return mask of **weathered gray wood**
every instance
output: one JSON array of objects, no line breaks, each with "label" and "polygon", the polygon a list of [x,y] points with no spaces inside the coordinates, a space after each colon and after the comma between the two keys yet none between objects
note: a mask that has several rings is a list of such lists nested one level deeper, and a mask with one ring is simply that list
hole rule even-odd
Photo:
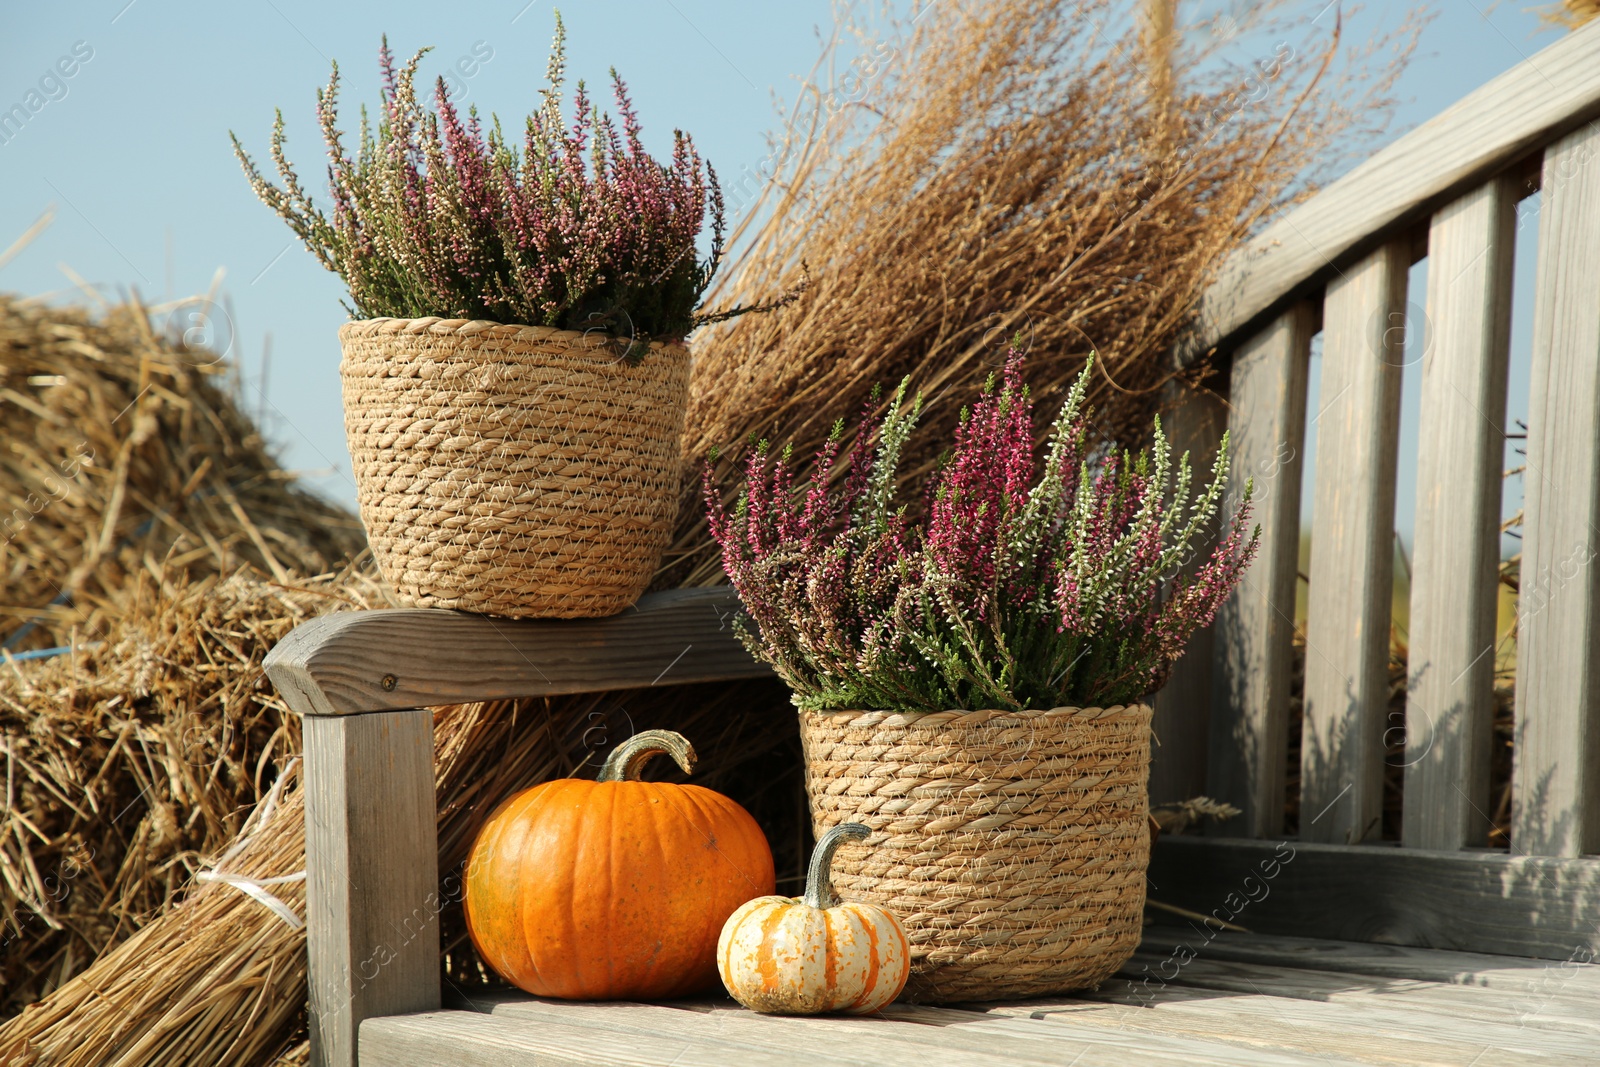
[{"label": "weathered gray wood", "polygon": [[[473,1008],[534,1025],[557,1022],[620,1032],[669,1033],[674,1037],[713,1040],[751,1048],[786,1051],[798,1048],[794,1030],[776,1019],[739,1008],[731,1000],[703,1001],[692,1006],[621,1003],[578,1005],[506,993],[489,998],[470,997]],[[888,1025],[880,1019],[869,1021],[870,1046],[859,1031],[832,1026],[833,1019],[821,1019],[807,1028],[803,1045],[815,1058],[845,1064],[879,1064],[891,1053],[936,1067],[964,1067],[974,1061],[994,1067],[1031,1062],[1027,1056],[1001,1056],[1011,1050],[986,1046],[929,1048],[921,1043],[924,1034],[916,1026]]]},{"label": "weathered gray wood", "polygon": [[1432,851],[1372,845],[1352,846],[1180,837],[1163,837],[1154,849],[1149,875],[1154,899],[1238,924],[1253,932],[1363,942],[1374,942],[1584,962],[1600,951],[1600,860],[1515,856],[1486,851]]},{"label": "weathered gray wood", "polygon": [[658,1038],[663,1042],[713,1042],[735,1049],[803,1051],[807,1067],[820,1062],[925,1063],[933,1067],[1005,1067],[1011,1065],[1076,1063],[1078,1067],[1121,1066],[1136,1056],[1139,1063],[1222,1065],[1253,1067],[1310,1062],[1297,1056],[1272,1053],[1251,1056],[1221,1043],[1128,1034],[1113,1024],[1047,1028],[970,1010],[894,1005],[877,1017],[847,1016],[786,1017],[756,1015],[728,1001],[687,1002],[671,1005],[615,1004],[577,1004],[511,995],[469,1000],[503,1019],[522,1019],[526,1033],[542,1035],[547,1025],[587,1032]]},{"label": "weathered gray wood", "polygon": [[[1464,1029],[1485,1022],[1511,1027],[1536,1024],[1552,1033],[1551,1047],[1560,1047],[1559,1035],[1590,1045],[1600,1038],[1600,1022],[1593,1000],[1557,993],[1542,997],[1520,996],[1469,986],[1394,979],[1214,959],[1202,953],[1179,966],[1168,967],[1174,974],[1165,984],[1305,1001],[1367,1005],[1376,1001],[1413,1014],[1421,1022]],[[1137,992],[1160,987],[1160,982],[1144,983],[1144,978],[1169,958],[1136,953],[1121,973],[1134,981],[1126,989]]]},{"label": "weathered gray wood", "polygon": [[[1152,804],[1182,801],[1205,793],[1214,631],[1208,627],[1194,633],[1166,683],[1154,698],[1152,729],[1156,742],[1150,771],[1149,794]],[[1227,403],[1213,392],[1184,384],[1172,404],[1167,429],[1175,453],[1188,453],[1192,468],[1201,473],[1209,471],[1227,424]],[[1190,574],[1209,557],[1209,544],[1201,543],[1183,571]]]},{"label": "weathered gray wood", "polygon": [[1044,1063],[1045,1059],[1027,1056],[1030,1048],[1013,1049],[989,1043],[956,1048],[938,1041],[937,1033],[921,1027],[888,1023],[881,1019],[867,1020],[867,1029],[857,1031],[830,1026],[831,1020],[813,1020],[804,1030],[803,1041],[797,1042],[795,1029],[780,1020],[740,1009],[730,1001],[701,1002],[692,1007],[627,1003],[574,1004],[505,993],[491,998],[470,997],[473,1006],[502,1018],[523,1020],[530,1030],[548,1023],[574,1024],[616,1032],[669,1035],[680,1040],[711,1040],[741,1047],[789,1053],[801,1046],[817,1061],[876,1065],[888,1058],[925,1063],[930,1067],[1004,1067],[1008,1064]]},{"label": "weathered gray wood", "polygon": [[1517,189],[1512,179],[1498,179],[1451,204],[1436,215],[1430,231],[1427,312],[1431,334],[1423,356],[1413,574],[1410,598],[1408,689],[1405,723],[1386,723],[1385,736],[1403,725],[1406,763],[1402,839],[1406,846],[1446,850],[1487,843],[1498,583],[1499,534]]},{"label": "weathered gray wood", "polygon": [[1263,976],[1260,986],[1264,994],[1246,993],[1218,996],[1215,990],[1174,985],[1131,988],[1116,978],[1073,999],[995,1006],[989,1013],[1050,1020],[1110,1022],[1136,1032],[1169,1035],[1189,1035],[1256,1048],[1275,1048],[1365,1063],[1438,1064],[1499,1063],[1514,1053],[1520,1063],[1568,1064],[1593,1052],[1591,1038],[1527,1026],[1425,1012],[1389,1003],[1381,993],[1345,1002],[1307,1001],[1271,995],[1270,979]]},{"label": "weathered gray wood", "polygon": [[1241,808],[1241,816],[1207,827],[1207,833],[1253,837],[1273,836],[1282,830],[1299,534],[1299,523],[1309,355],[1316,312],[1308,303],[1296,304],[1232,356],[1229,430],[1236,488],[1247,478],[1253,481],[1255,517],[1263,536],[1258,557],[1217,617],[1206,793]]},{"label": "weathered gray wood", "polygon": [[333,717],[308,716],[303,723],[307,789],[306,797],[307,933],[310,1036],[315,1067],[352,1067],[357,1062],[356,1035],[362,1019],[432,1009],[439,1005],[439,887],[437,869],[432,713],[422,709]]},{"label": "weathered gray wood", "polygon": [[1512,845],[1518,852],[1568,856],[1600,852],[1600,695],[1595,692],[1600,661],[1600,575],[1594,565],[1600,508],[1600,450],[1596,436],[1600,420],[1600,127],[1600,122],[1555,144],[1545,156],[1529,414],[1523,551],[1518,614],[1518,663]]},{"label": "weathered gray wood", "polygon": [[515,697],[535,696],[771,676],[770,668],[754,660],[738,641],[732,628],[739,601],[729,587],[671,591],[643,596],[635,608],[610,618],[583,620],[508,620],[435,609],[385,610],[331,614],[300,625],[272,650],[264,663],[268,674],[294,711],[305,716],[327,715]]},{"label": "weathered gray wood", "polygon": [[[1501,991],[1511,995],[1559,993],[1590,998],[1600,1004],[1600,966],[1581,953],[1574,959],[1561,961],[1374,943],[1231,932],[1225,931],[1205,941],[1204,952],[1208,958],[1374,976],[1472,986]],[[1157,925],[1146,927],[1139,951],[1167,956],[1181,945],[1192,947],[1198,934],[1194,929]]]},{"label": "weathered gray wood", "polygon": [[1396,241],[1374,252],[1330,284],[1325,303],[1317,440],[1301,763],[1300,836],[1311,841],[1356,843],[1375,830],[1381,810],[1389,628],[1391,611],[1395,486],[1401,370],[1405,354],[1408,245]]},{"label": "weathered gray wood", "polygon": [[[918,1022],[942,1035],[958,1029],[969,1036],[1000,1040],[1022,1037],[1054,1052],[1056,1063],[1116,1065],[1177,1062],[1238,1067],[1318,1063],[1327,1064],[1323,1057],[1309,1057],[1290,1050],[1257,1048],[1250,1050],[1216,1041],[1129,1032],[1110,1021],[1096,1024],[1081,1018],[1061,1023],[1048,1020],[1024,1021],[983,1012],[976,1023],[962,1017],[974,1014],[950,1008],[895,1004],[884,1010],[886,1018]],[[1061,1054],[1069,1049],[1071,1041],[1093,1041],[1096,1047],[1076,1060]]]},{"label": "weathered gray wood", "polygon": [[1202,327],[1186,350],[1195,354],[1240,332],[1287,297],[1333,273],[1329,265],[1345,266],[1370,239],[1426,217],[1438,206],[1485,181],[1523,155],[1600,114],[1600,25],[1592,24],[1543,49],[1382,150],[1263,231],[1231,257],[1202,302]]},{"label": "weathered gray wood", "polygon": [[658,1032],[624,1031],[541,1020],[537,1023],[468,1011],[441,1011],[366,1020],[361,1029],[362,1067],[586,1067],[728,1067],[731,1063],[753,1067],[810,1067],[815,1062],[800,1048],[782,1051],[726,1043],[704,1038],[686,1038]]}]

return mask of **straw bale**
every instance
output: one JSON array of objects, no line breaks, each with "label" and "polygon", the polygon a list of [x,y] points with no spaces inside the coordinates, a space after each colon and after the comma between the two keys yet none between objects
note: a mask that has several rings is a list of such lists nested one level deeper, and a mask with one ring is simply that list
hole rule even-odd
[{"label": "straw bale", "polygon": [[283,581],[290,573],[315,574],[340,566],[365,546],[357,519],[299,487],[271,456],[259,432],[227,387],[229,367],[216,353],[173,336],[164,319],[135,302],[105,309],[101,314],[0,295],[0,642],[13,650],[64,645],[73,626],[91,626],[96,605],[152,562],[195,575],[230,573],[247,563]]},{"label": "straw bale", "polygon": [[281,585],[242,573],[226,577],[140,576],[102,613],[111,625],[94,642],[76,644],[71,653],[40,662],[0,661],[0,738],[5,764],[6,808],[0,824],[0,912],[4,912],[0,958],[0,1018],[63,985],[110,946],[124,941],[180,899],[195,873],[236,839],[255,805],[299,748],[299,725],[260,670],[263,655],[297,623],[333,608],[389,604],[373,579],[354,572]]}]

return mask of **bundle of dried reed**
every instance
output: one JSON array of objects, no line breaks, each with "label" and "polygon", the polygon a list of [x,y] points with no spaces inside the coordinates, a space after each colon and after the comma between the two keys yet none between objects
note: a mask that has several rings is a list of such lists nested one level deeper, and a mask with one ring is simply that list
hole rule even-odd
[{"label": "bundle of dried reed", "polygon": [[[126,586],[130,574],[152,566],[201,574],[227,574],[246,562],[284,582],[291,573],[314,574],[342,565],[365,545],[356,519],[304,490],[273,460],[256,428],[224,387],[227,367],[216,353],[169,332],[201,311],[184,307],[157,318],[137,303],[105,308],[100,315],[0,295],[0,409],[5,423],[0,461],[0,643],[13,650],[68,644],[73,626],[87,627],[100,600]],[[222,311],[201,297],[194,307]]]},{"label": "bundle of dried reed", "polygon": [[[1178,28],[1179,41],[1117,0],[923,3],[900,18],[880,15],[866,0],[843,0],[832,44],[803,90],[763,172],[774,173],[733,236],[738,253],[713,298],[735,305],[812,280],[800,301],[779,313],[739,320],[699,343],[685,448],[686,468],[677,536],[659,585],[714,584],[720,573],[698,500],[698,464],[717,448],[723,474],[756,438],[794,443],[799,455],[814,453],[837,418],[859,409],[875,383],[892,384],[908,373],[928,397],[921,451],[907,467],[908,481],[924,474],[959,417],[959,403],[1001,363],[1007,341],[1020,331],[1029,347],[1045,426],[1091,350],[1100,354],[1092,396],[1105,437],[1135,440],[1174,371],[1167,355],[1219,264],[1264,217],[1308,191],[1307,177],[1380,119],[1397,64],[1363,52],[1337,61],[1337,19],[1314,25],[1309,11],[1275,22],[1266,3],[1244,18]],[[1252,65],[1224,63],[1218,48],[1245,32],[1272,45]],[[1408,23],[1393,40],[1403,55],[1413,29]]]},{"label": "bundle of dried reed", "polygon": [[1547,22],[1575,30],[1600,16],[1600,0],[1563,0],[1558,4],[1550,5],[1540,11],[1541,18]]}]

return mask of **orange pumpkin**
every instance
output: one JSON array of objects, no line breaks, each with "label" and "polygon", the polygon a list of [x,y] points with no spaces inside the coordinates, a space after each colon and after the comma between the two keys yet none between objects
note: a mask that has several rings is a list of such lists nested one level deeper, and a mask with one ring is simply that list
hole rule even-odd
[{"label": "orange pumpkin", "polygon": [[877,1011],[894,1000],[904,988],[909,974],[909,946],[903,930],[894,914],[870,904],[838,901],[830,881],[833,852],[846,840],[861,840],[868,836],[868,827],[848,822],[831,828],[818,842],[811,861],[804,899],[773,896],[752,900],[737,910],[724,925],[717,949],[718,967],[726,989],[738,1002],[757,1012],[780,1014],[813,1014],[832,1011],[861,1014]]},{"label": "orange pumpkin", "polygon": [[491,814],[472,847],[466,875],[465,910],[470,935],[484,961],[509,982],[532,994],[572,999],[661,999],[697,993],[716,982],[716,941],[725,919],[747,899],[774,891],[775,875],[771,849],[754,819],[733,800],[700,786],[638,781],[638,770],[653,756],[667,752],[689,774],[696,759],[692,747],[680,734],[652,729],[633,736],[614,751],[595,781],[562,779],[535,786],[506,800]]}]

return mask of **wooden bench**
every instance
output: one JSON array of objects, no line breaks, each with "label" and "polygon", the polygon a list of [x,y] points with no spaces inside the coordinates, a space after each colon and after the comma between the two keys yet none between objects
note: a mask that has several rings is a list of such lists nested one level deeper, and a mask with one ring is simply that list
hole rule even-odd
[{"label": "wooden bench", "polygon": [[[1139,957],[1100,992],[1054,1002],[971,1009],[895,1007],[879,1019],[764,1019],[714,1001],[661,1006],[557,1004],[511,995],[441,1005],[431,705],[764,675],[732,638],[726,589],[657,594],[612,620],[514,623],[439,611],[379,611],[331,616],[301,626],[269,656],[267,672],[305,722],[310,1012],[314,1063],[373,1064],[606,1064],[1025,1063],[1594,1062],[1600,1042],[1600,819],[1600,246],[1600,22],[1554,44],[1393,145],[1266,230],[1234,259],[1209,296],[1194,350],[1219,350],[1216,389],[1183,399],[1178,435],[1201,441],[1231,430],[1239,472],[1256,477],[1264,546],[1244,585],[1157,701],[1156,799],[1208,794],[1238,804],[1245,814],[1201,836],[1162,839],[1149,872],[1154,899],[1258,932],[1218,935],[1215,922],[1152,930]],[[1518,682],[1512,851],[1485,849],[1499,496],[1516,202],[1534,186],[1542,189]],[[1424,364],[1407,722],[1385,721],[1400,362],[1409,266],[1428,255],[1432,346]],[[1283,838],[1290,679],[1309,343],[1324,333],[1319,437],[1299,837]],[[1406,734],[1404,829],[1399,845],[1372,843],[1388,736]]]}]

